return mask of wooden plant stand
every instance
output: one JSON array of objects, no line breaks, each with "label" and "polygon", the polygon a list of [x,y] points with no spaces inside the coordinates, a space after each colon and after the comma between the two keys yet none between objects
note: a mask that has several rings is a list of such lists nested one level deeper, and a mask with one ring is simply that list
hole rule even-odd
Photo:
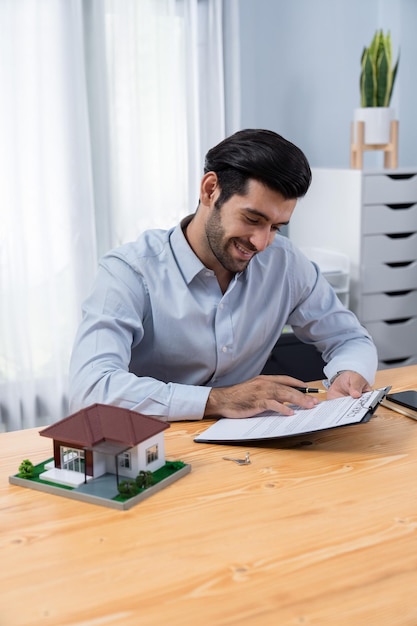
[{"label": "wooden plant stand", "polygon": [[[398,168],[398,120],[392,120],[390,130],[390,142],[386,144],[364,144],[364,122],[352,122],[351,127],[351,157],[350,164],[352,168],[359,169],[363,168],[363,152],[371,150],[382,150],[384,153],[384,168]],[[355,131],[355,124],[356,126],[356,134]]]}]

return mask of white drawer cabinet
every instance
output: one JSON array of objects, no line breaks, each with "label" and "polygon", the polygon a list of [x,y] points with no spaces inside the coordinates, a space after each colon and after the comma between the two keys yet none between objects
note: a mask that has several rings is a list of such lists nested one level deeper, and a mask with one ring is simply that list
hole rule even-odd
[{"label": "white drawer cabinet", "polygon": [[384,172],[360,172],[363,176],[362,184],[363,188],[363,196],[362,200],[364,205],[371,204],[384,204],[415,203],[417,196],[417,167],[414,171],[410,170],[399,173],[398,170],[384,170]]},{"label": "white drawer cabinet", "polygon": [[[374,340],[378,346],[379,358],[382,362],[395,357],[396,352],[401,355],[406,354],[417,355],[417,316],[406,319],[401,319],[397,320],[369,322],[366,325]],[[392,347],[393,342],[397,351],[393,354]]]},{"label": "white drawer cabinet", "polygon": [[363,262],[364,266],[383,263],[386,264],[391,263],[398,267],[401,263],[405,265],[409,264],[411,265],[416,257],[417,245],[417,232],[412,233],[406,233],[398,236],[393,234],[383,235],[365,236],[363,239]]},{"label": "white drawer cabinet", "polygon": [[372,294],[363,294],[361,310],[363,319],[367,321],[373,321],[380,320],[382,315],[384,320],[401,319],[405,317],[415,317],[417,310],[417,290],[402,290],[393,292],[384,292]]},{"label": "white drawer cabinet", "polygon": [[[362,301],[361,295],[368,293],[377,293],[382,292],[389,293],[400,290],[412,290],[417,289],[417,261],[409,262],[405,265],[380,262],[363,266],[361,286],[362,286],[362,294],[356,297],[357,307],[357,312],[363,320]],[[385,316],[382,310],[380,315]]]},{"label": "white drawer cabinet", "polygon": [[400,233],[409,232],[416,228],[417,220],[417,203],[405,203],[396,205],[383,205],[379,204],[369,205],[363,205],[362,231],[363,235],[370,234]]},{"label": "white drawer cabinet", "polygon": [[388,170],[313,169],[313,182],[308,194],[298,203],[289,226],[289,238],[301,247],[314,246],[347,254],[351,262],[350,279],[350,307],[370,332],[378,348],[380,368],[412,364],[417,362],[417,168]]}]

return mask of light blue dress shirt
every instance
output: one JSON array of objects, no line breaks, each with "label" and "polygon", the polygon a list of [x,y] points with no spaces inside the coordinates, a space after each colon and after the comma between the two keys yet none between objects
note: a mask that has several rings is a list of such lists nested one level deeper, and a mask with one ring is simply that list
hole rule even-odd
[{"label": "light blue dress shirt", "polygon": [[101,260],[92,292],[83,304],[83,317],[76,337],[70,364],[70,407],[72,412],[96,402],[121,406],[169,421],[202,418],[211,387],[229,386],[259,375],[285,324],[290,324],[296,335],[305,342],[315,344],[326,362],[325,375],[329,378],[342,368],[357,371],[372,384],[377,366],[376,349],[371,339],[352,312],[345,309],[328,283],[318,270],[285,236],[277,235],[270,246],[251,260],[246,270],[234,276],[226,292],[222,294],[214,272],[204,266],[189,246],[180,225],[168,231],[148,230],[135,242],[126,244],[106,254]]}]

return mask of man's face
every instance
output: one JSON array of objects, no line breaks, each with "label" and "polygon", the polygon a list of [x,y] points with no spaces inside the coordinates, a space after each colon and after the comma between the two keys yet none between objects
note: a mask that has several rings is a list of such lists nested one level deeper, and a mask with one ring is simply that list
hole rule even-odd
[{"label": "man's face", "polygon": [[[207,241],[210,251],[223,268],[233,273],[240,272],[244,270],[252,258],[271,244],[276,234],[282,226],[288,223],[296,204],[296,199],[285,200],[279,192],[273,191],[258,181],[250,180],[246,196],[234,195],[219,208],[215,207],[213,203],[205,225],[205,230]],[[216,197],[220,195],[219,189]]]}]

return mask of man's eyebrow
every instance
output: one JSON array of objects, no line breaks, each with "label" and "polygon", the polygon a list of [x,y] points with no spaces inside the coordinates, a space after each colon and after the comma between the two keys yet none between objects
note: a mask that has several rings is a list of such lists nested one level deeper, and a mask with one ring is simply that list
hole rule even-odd
[{"label": "man's eyebrow", "polygon": [[[266,221],[269,221],[269,217],[265,215],[265,214],[258,210],[253,208],[245,207],[243,210],[255,216],[257,216],[261,218]],[[277,225],[284,226],[289,224],[289,220],[285,222],[280,222],[275,225]]]}]

